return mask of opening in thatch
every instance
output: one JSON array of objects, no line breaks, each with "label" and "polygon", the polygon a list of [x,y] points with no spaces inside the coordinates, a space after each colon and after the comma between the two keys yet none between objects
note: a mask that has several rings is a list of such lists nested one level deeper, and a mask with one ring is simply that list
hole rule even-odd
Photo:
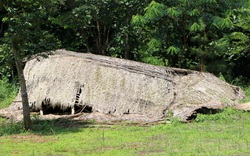
[{"label": "opening in thatch", "polygon": [[46,106],[43,107],[43,113],[44,115],[48,114],[63,115],[70,115],[71,113],[71,108],[69,107],[66,109],[61,109],[61,107],[59,106],[53,107],[55,108],[51,107],[50,107],[46,105]]},{"label": "opening in thatch", "polygon": [[187,121],[190,121],[195,120],[198,114],[215,114],[221,111],[220,109],[216,109],[204,107],[202,107],[200,108],[195,110],[191,115],[191,117],[190,115],[187,119]]},{"label": "opening in thatch", "polygon": [[[63,109],[58,105],[54,107],[52,107],[48,105],[44,105],[43,108],[43,113],[44,115],[48,114],[61,115],[69,115],[73,112],[72,111],[71,107],[68,107]],[[82,112],[87,113],[91,113],[92,111],[92,106],[86,105],[75,105],[74,107],[75,113],[80,113]]]}]

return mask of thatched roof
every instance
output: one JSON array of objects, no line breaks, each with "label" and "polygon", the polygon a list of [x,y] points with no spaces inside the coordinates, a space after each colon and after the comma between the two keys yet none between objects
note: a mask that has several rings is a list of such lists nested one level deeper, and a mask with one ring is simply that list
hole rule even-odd
[{"label": "thatched roof", "polygon": [[[77,53],[64,50],[58,50],[47,58],[37,57],[27,62],[24,71],[28,90],[29,100],[33,105],[32,109],[35,111],[41,109],[42,103],[48,103],[53,107],[59,107],[63,110],[74,105],[85,105],[92,107],[92,111],[112,115],[135,114],[143,115],[154,118],[161,119],[172,113],[175,116],[177,116],[184,120],[188,119],[195,111],[203,108],[212,109],[222,108],[233,105],[237,105],[239,100],[243,98],[244,94],[240,88],[235,86],[230,85],[211,74],[188,70],[155,66],[137,62],[126,60],[90,54]],[[20,94],[15,101],[21,101]],[[13,105],[15,107],[21,107],[21,105],[17,106]]]}]

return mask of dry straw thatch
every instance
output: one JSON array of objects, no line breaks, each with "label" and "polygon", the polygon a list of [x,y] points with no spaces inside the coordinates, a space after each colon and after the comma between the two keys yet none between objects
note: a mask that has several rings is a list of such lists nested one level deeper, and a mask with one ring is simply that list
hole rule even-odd
[{"label": "dry straw thatch", "polygon": [[[142,115],[155,120],[163,119],[171,115],[180,117],[183,120],[187,120],[198,111],[204,111],[214,109],[220,109],[228,106],[237,105],[239,100],[244,97],[243,91],[238,87],[227,84],[211,74],[188,70],[155,66],[132,61],[89,54],[77,53],[64,50],[58,50],[47,58],[37,57],[27,62],[24,71],[26,77],[29,100],[33,111],[38,111],[45,107],[59,108],[58,110],[64,111],[70,108],[81,107],[86,108],[85,105],[94,112],[116,116],[127,114],[133,114]],[[22,106],[20,103],[12,104],[12,110]],[[20,94],[16,97],[16,101],[20,101]]]}]

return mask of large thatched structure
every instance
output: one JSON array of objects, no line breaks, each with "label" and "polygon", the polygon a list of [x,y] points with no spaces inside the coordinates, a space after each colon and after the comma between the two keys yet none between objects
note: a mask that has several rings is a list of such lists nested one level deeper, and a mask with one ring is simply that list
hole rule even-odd
[{"label": "large thatched structure", "polygon": [[[182,120],[186,120],[193,116],[196,112],[199,112],[218,109],[238,104],[239,99],[243,98],[244,94],[240,88],[226,83],[211,74],[188,70],[171,68],[161,67],[120,59],[94,55],[90,54],[76,53],[63,50],[59,50],[47,58],[37,57],[27,62],[24,71],[26,79],[29,98],[31,109],[35,111],[43,110],[44,113],[72,111],[81,111],[97,112],[114,116],[129,114],[141,115],[156,120],[163,119],[171,115],[180,117]],[[11,107],[13,109],[21,108],[20,97],[20,93]]]}]

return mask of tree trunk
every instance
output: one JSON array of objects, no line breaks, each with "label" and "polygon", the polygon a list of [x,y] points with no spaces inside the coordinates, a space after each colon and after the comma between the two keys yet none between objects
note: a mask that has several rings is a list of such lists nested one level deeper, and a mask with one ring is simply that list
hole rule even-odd
[{"label": "tree trunk", "polygon": [[130,59],[130,52],[129,41],[129,37],[128,33],[126,33],[125,44],[126,48],[125,46],[124,58],[126,59]]},{"label": "tree trunk", "polygon": [[31,125],[30,112],[29,104],[28,100],[28,96],[26,86],[25,78],[23,72],[22,63],[19,52],[19,48],[18,44],[14,43],[13,44],[13,50],[16,66],[18,74],[19,81],[21,88],[21,95],[22,99],[23,113],[24,124],[25,130],[27,130],[31,129]]},{"label": "tree trunk", "polygon": [[204,72],[204,59],[201,55],[200,62],[200,71],[203,72]]},{"label": "tree trunk", "polygon": [[105,44],[104,51],[108,51],[108,50],[110,46],[109,43],[110,45],[109,40],[110,32],[111,28],[111,25],[109,25],[107,29],[106,35],[106,39]]},{"label": "tree trunk", "polygon": [[[130,59],[130,53],[129,38],[129,34],[128,29],[125,35],[125,44],[126,48],[125,46],[124,57],[126,59]],[[130,17],[125,18],[127,19],[126,22],[126,23],[129,28]]]},{"label": "tree trunk", "polygon": [[98,43],[97,41],[98,45],[97,44],[98,48],[98,53],[102,55],[106,55],[105,54],[102,48],[102,39],[101,35],[100,24],[98,20],[96,21],[98,36]]}]

